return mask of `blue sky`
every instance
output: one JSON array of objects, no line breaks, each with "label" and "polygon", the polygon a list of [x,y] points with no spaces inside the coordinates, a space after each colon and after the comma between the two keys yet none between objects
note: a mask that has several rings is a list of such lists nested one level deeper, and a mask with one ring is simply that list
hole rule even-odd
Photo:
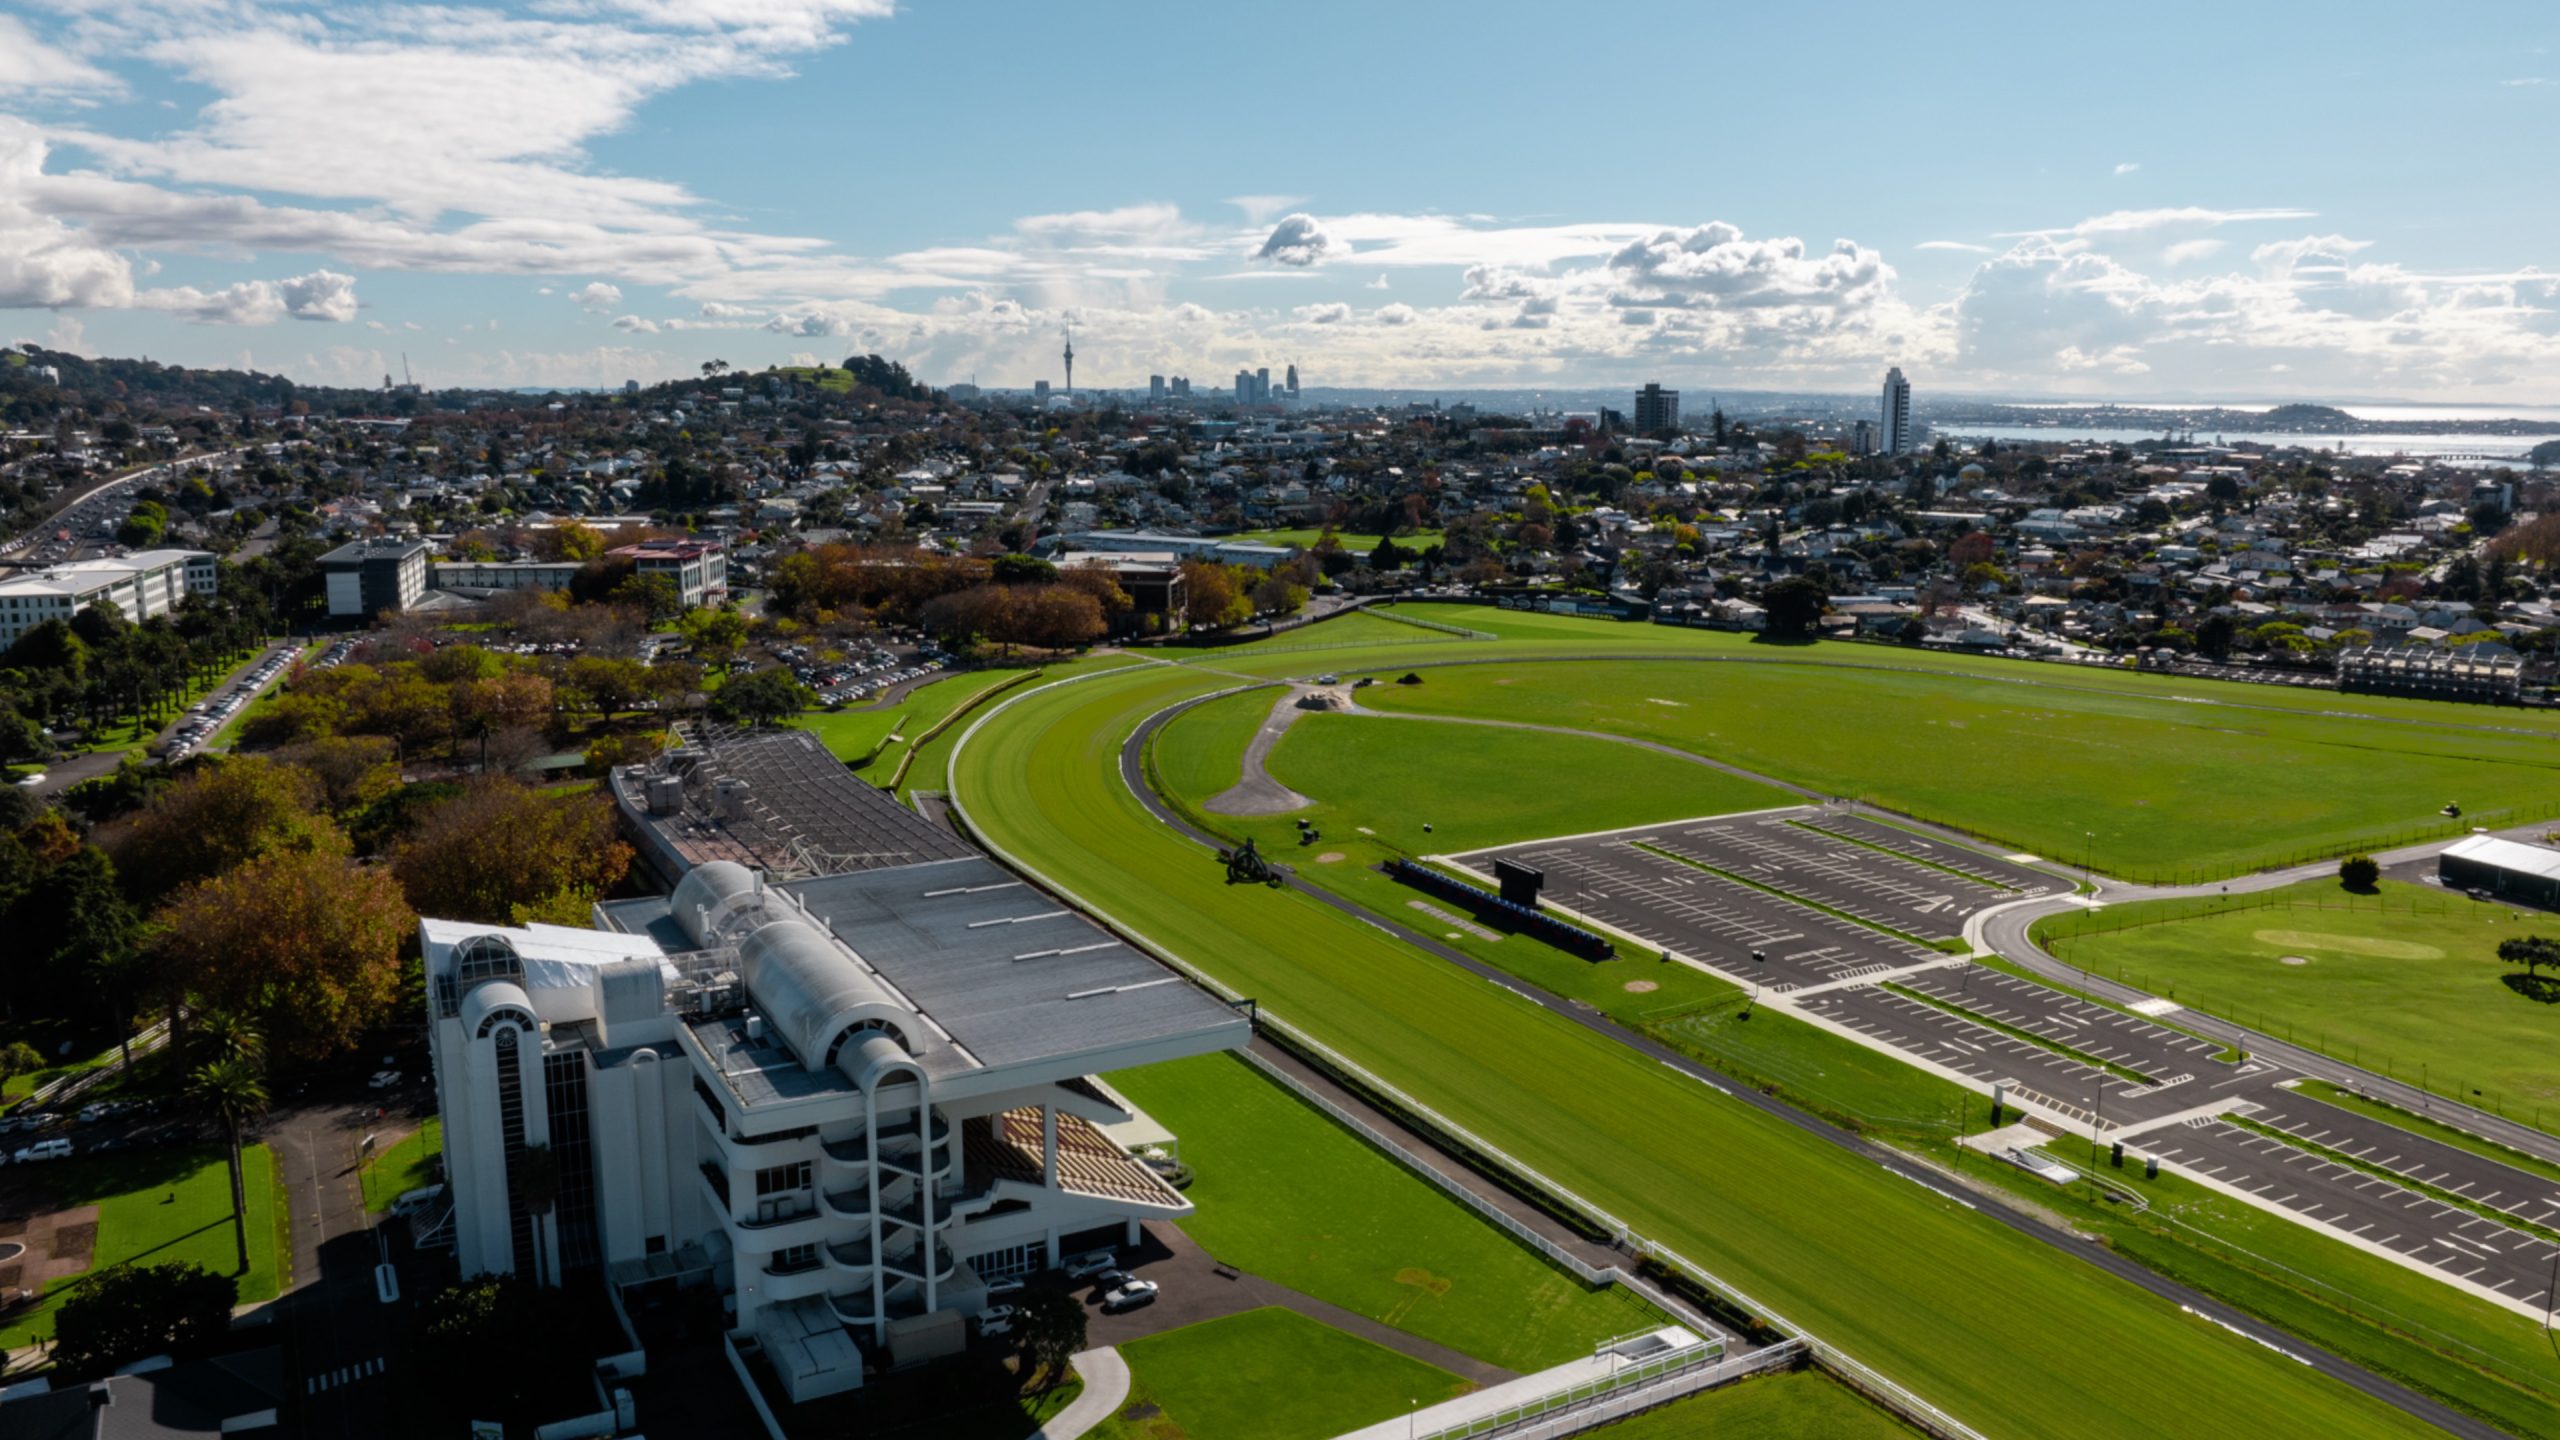
[{"label": "blue sky", "polygon": [[1623,3],[1592,11],[1531,4],[1044,5],[948,0],[579,0],[403,7],[238,0],[14,0],[0,11],[0,334],[85,351],[279,369],[311,381],[372,382],[407,359],[427,383],[601,384],[876,349],[941,382],[1056,380],[1059,329],[1072,322],[1085,383],[1141,386],[1152,371],[1219,383],[1238,366],[1298,364],[1312,383],[1423,387],[1672,383],[1692,388],[1865,389],[1888,363],[1941,393],[2549,402],[2560,376],[2560,298],[2547,171],[2560,95],[2549,6],[2473,4],[2451,19],[2400,6],[2151,5],[2134,12],[2040,5],[1752,7]]}]

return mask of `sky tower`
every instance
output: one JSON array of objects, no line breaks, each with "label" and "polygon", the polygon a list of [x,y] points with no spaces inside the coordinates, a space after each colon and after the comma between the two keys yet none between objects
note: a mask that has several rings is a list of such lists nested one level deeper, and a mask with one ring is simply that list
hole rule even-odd
[{"label": "sky tower", "polygon": [[1074,393],[1073,380],[1073,365],[1074,353],[1072,345],[1072,331],[1070,324],[1063,327],[1065,335],[1065,345],[1063,355],[1065,371],[1065,389],[1067,394],[1071,399]]}]

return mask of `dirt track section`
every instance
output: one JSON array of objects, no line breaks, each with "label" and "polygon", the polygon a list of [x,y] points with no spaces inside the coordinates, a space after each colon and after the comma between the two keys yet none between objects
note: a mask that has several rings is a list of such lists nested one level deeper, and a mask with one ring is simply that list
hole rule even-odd
[{"label": "dirt track section", "polygon": [[1246,816],[1275,815],[1305,808],[1316,802],[1280,784],[1266,769],[1265,760],[1284,733],[1305,713],[1295,703],[1304,690],[1300,687],[1284,687],[1242,756],[1242,778],[1238,784],[1206,801],[1204,808],[1213,813]]}]

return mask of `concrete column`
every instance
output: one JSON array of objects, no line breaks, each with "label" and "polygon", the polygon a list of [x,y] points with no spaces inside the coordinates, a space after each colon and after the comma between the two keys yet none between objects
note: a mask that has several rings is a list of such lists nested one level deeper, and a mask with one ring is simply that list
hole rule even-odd
[{"label": "concrete column", "polygon": [[1042,1110],[1043,1166],[1043,1187],[1053,1191],[1060,1188],[1058,1169],[1058,1133],[1057,1116],[1054,1107],[1043,1105]]}]

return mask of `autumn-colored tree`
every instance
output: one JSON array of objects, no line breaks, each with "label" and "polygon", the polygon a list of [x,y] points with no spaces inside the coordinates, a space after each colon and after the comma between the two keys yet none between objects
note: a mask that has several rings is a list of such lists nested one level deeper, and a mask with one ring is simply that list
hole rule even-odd
[{"label": "autumn-colored tree", "polygon": [[608,718],[630,706],[650,690],[649,668],[637,660],[597,655],[583,655],[569,662],[564,679],[566,689],[581,699],[587,707]]},{"label": "autumn-colored tree", "polygon": [[278,750],[274,759],[309,772],[319,783],[327,810],[343,817],[374,803],[398,788],[400,781],[393,743],[385,736],[323,736]]},{"label": "autumn-colored tree", "polygon": [[1951,566],[1961,572],[1972,565],[1989,563],[1996,553],[1993,539],[1988,533],[1976,530],[1965,535],[1949,546],[1947,557]]},{"label": "autumn-colored tree", "polygon": [[582,562],[595,560],[603,554],[607,546],[606,536],[600,531],[579,521],[572,520],[556,525],[540,533],[535,547],[549,558]]},{"label": "autumn-colored tree", "polygon": [[490,678],[470,681],[452,688],[448,704],[457,735],[474,737],[504,729],[538,728],[550,724],[555,706],[555,686],[547,676],[525,671],[512,671]]},{"label": "autumn-colored tree", "polygon": [[1079,565],[1067,567],[1060,572],[1060,582],[1090,595],[1096,602],[1105,617],[1128,612],[1134,603],[1110,570],[1099,566]]},{"label": "autumn-colored tree", "polygon": [[235,756],[197,770],[156,795],[114,848],[114,857],[130,891],[146,899],[164,896],[190,883],[228,870],[251,857],[277,850],[344,856],[351,849],[345,835],[320,810],[327,796],[321,780],[308,770],[263,758]]},{"label": "autumn-colored tree", "polygon": [[399,990],[399,951],[417,921],[391,873],[322,851],[275,850],[188,885],[173,895],[157,914],[155,950],[165,981],[199,1008],[222,1010],[254,1019],[273,1050],[305,1059],[321,1059],[343,1050],[391,1015]]},{"label": "autumn-colored tree", "polygon": [[1251,606],[1233,568],[1212,562],[1191,560],[1181,566],[1186,592],[1186,620],[1196,628],[1224,628],[1250,617]]},{"label": "autumn-colored tree", "polygon": [[297,688],[286,692],[249,712],[241,721],[237,734],[240,744],[252,747],[282,746],[334,734],[346,721],[346,707],[336,696]]},{"label": "autumn-colored tree", "polygon": [[500,673],[505,666],[497,655],[477,645],[461,644],[436,648],[417,662],[421,675],[432,682],[446,684],[491,678]]},{"label": "autumn-colored tree", "polygon": [[423,814],[410,834],[393,849],[393,867],[417,911],[442,918],[511,925],[535,918],[573,923],[584,918],[587,906],[626,874],[634,852],[616,836],[611,806],[600,795],[546,795],[505,779],[483,778]]},{"label": "autumn-colored tree", "polygon": [[1068,649],[1090,644],[1104,634],[1107,628],[1102,607],[1094,595],[1079,587],[1064,584],[1012,587],[1017,595],[1011,633],[1020,643],[1046,649]]}]

